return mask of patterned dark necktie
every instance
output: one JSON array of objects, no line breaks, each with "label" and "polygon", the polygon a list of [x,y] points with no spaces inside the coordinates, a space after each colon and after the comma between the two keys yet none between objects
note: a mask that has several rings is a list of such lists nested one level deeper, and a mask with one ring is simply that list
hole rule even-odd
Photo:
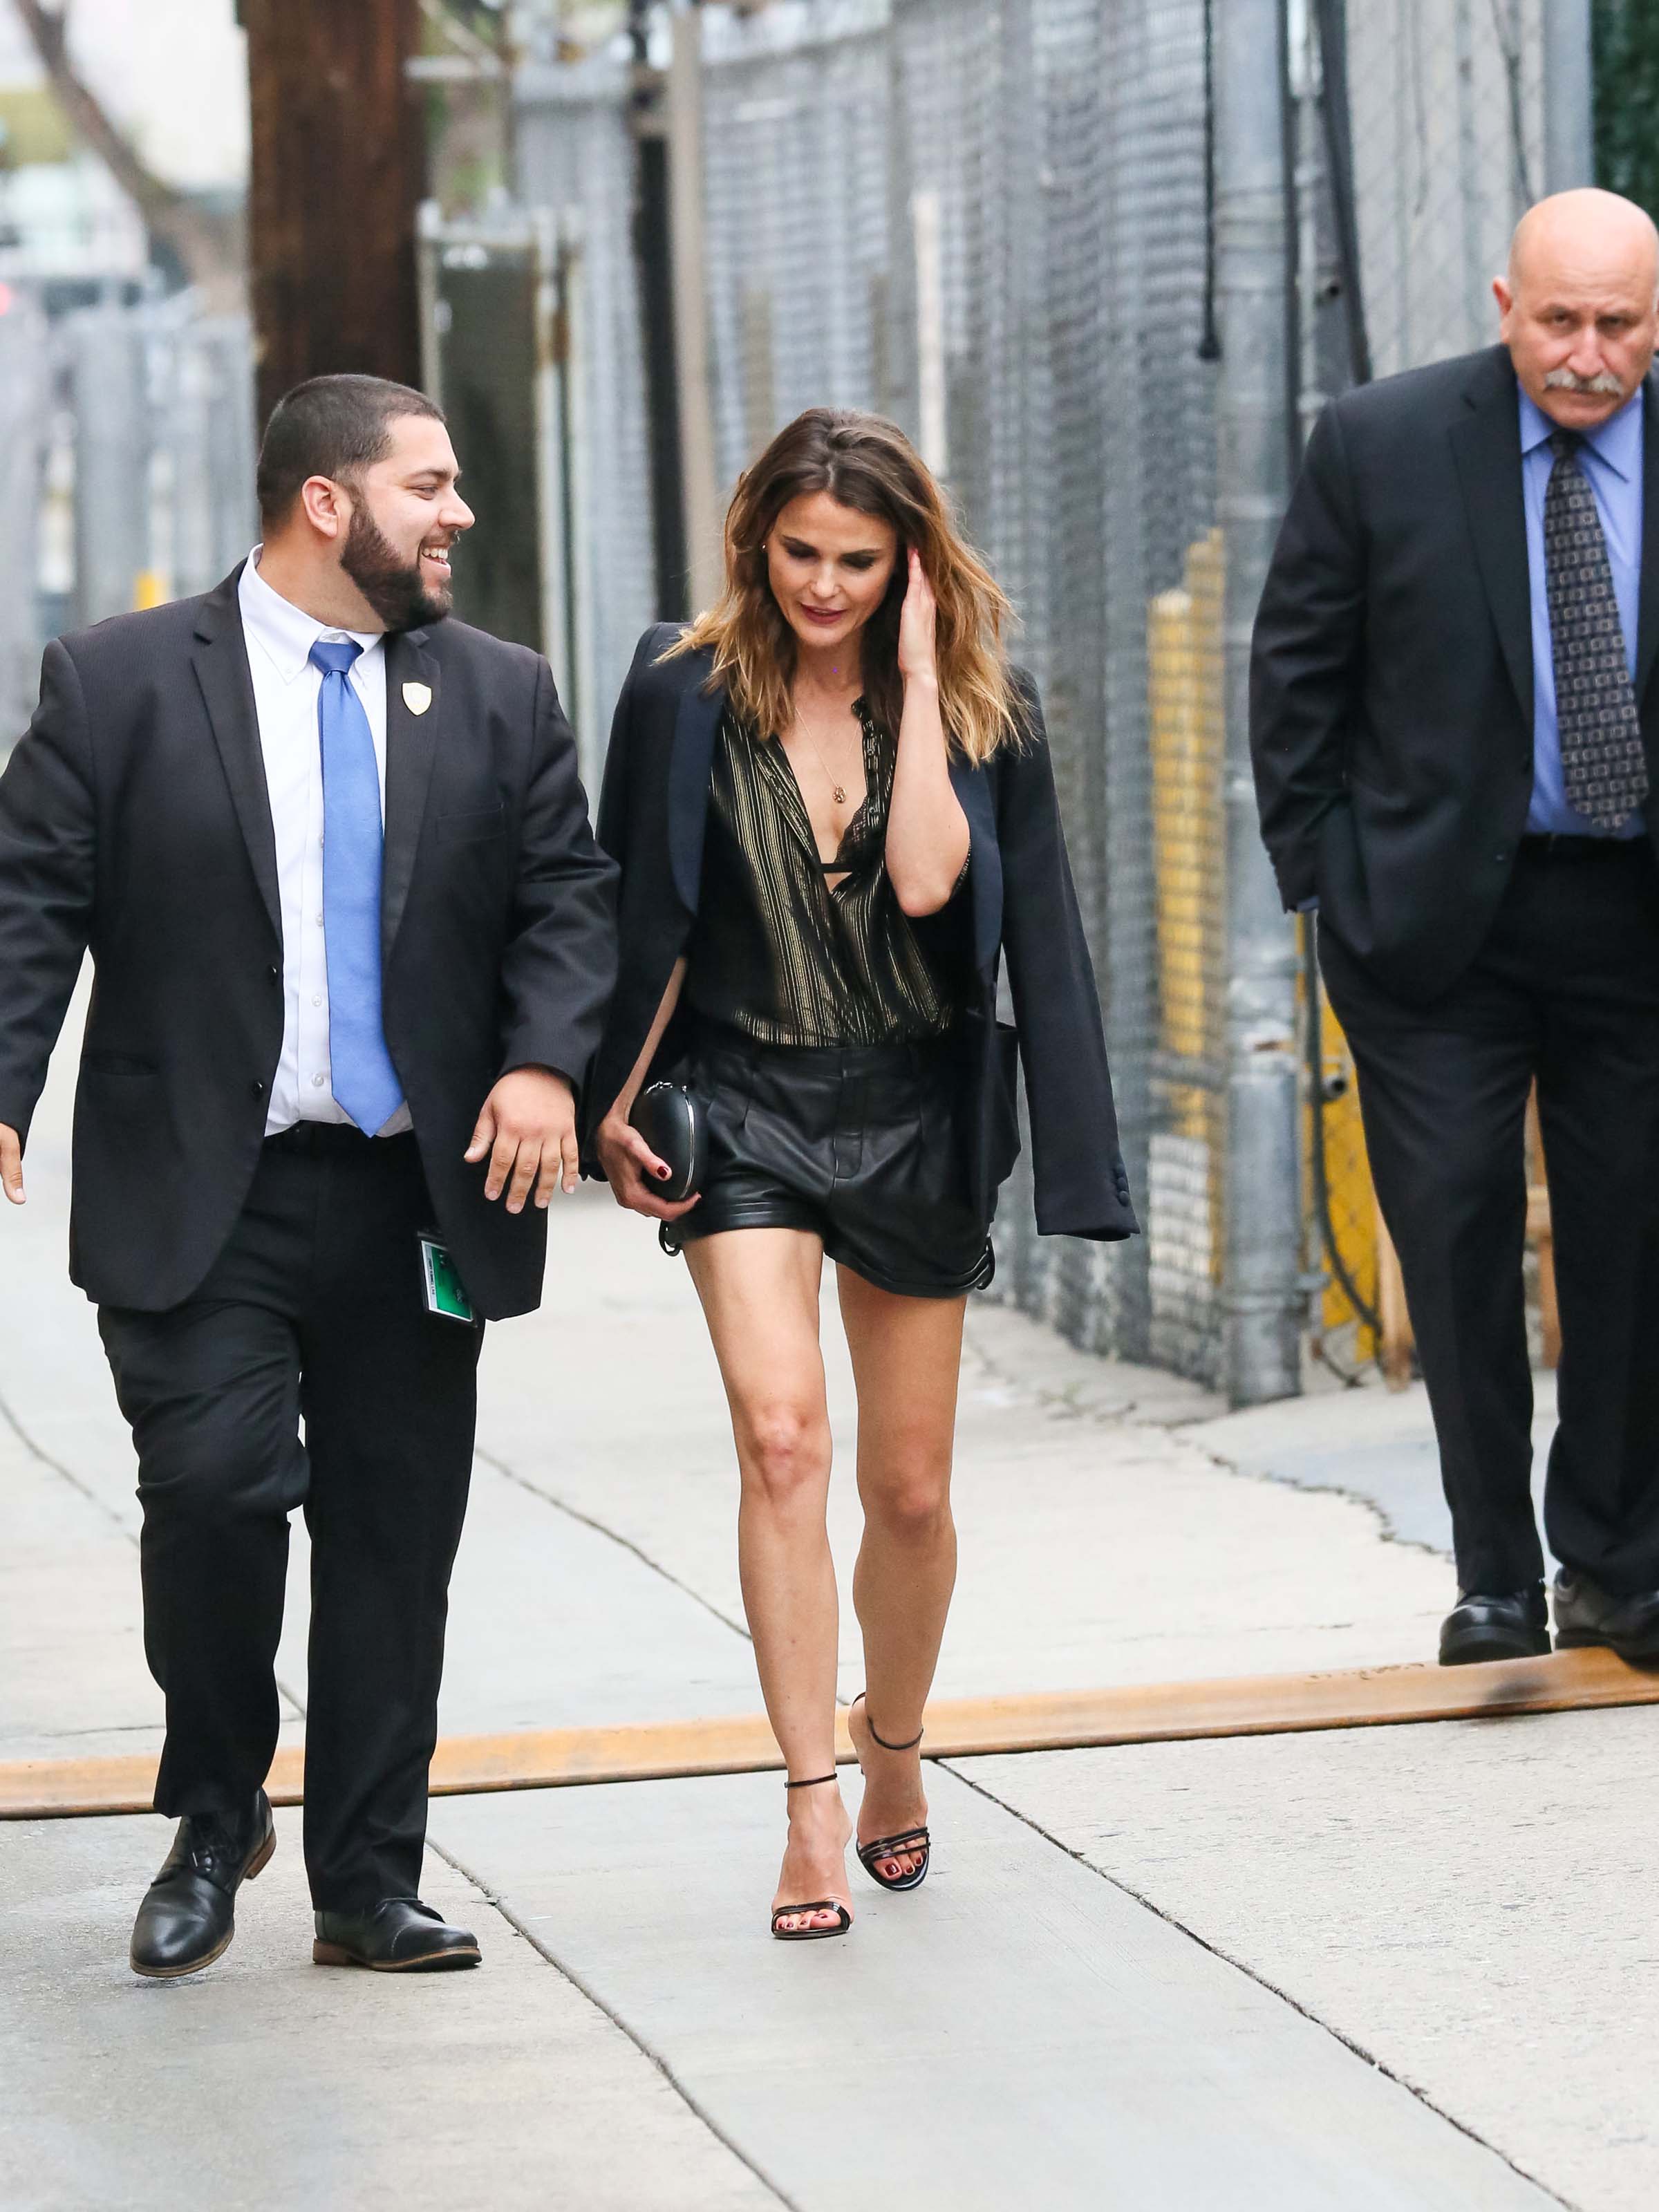
[{"label": "patterned dark necktie", "polygon": [[1571,430],[1556,429],[1548,441],[1556,458],[1547,485],[1544,509],[1544,540],[1560,753],[1565,796],[1573,807],[1605,831],[1619,830],[1648,795],[1649,781],[1638,712],[1604,535],[1594,494],[1575,457],[1581,440]]}]

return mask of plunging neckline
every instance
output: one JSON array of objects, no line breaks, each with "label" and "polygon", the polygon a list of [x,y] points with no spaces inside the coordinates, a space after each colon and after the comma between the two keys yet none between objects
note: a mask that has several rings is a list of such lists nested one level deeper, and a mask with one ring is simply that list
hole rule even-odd
[{"label": "plunging neckline", "polygon": [[865,789],[859,803],[844,827],[833,857],[823,857],[793,760],[778,736],[761,743],[757,749],[763,773],[768,772],[768,754],[774,747],[782,771],[771,770],[768,779],[782,805],[786,818],[815,859],[823,877],[836,876],[836,883],[825,882],[826,895],[836,898],[854,875],[862,855],[854,848],[863,836],[867,836],[872,804],[879,799],[879,734],[861,693],[852,704],[861,733]]}]

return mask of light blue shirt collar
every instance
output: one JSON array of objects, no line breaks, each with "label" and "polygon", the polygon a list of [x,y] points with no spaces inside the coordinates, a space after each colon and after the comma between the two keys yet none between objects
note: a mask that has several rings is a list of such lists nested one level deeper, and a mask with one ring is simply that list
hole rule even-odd
[{"label": "light blue shirt collar", "polygon": [[[1582,434],[1598,459],[1625,482],[1635,481],[1639,471],[1642,446],[1642,388],[1640,384],[1626,402],[1601,424]],[[1543,413],[1523,388],[1519,388],[1521,448],[1523,458],[1544,443],[1559,426]]]}]

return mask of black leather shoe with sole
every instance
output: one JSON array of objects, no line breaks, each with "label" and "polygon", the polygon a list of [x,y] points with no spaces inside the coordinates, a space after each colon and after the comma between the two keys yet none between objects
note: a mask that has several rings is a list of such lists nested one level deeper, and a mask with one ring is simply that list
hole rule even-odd
[{"label": "black leather shoe with sole", "polygon": [[255,1878],[271,1857],[276,1840],[270,1802],[261,1789],[246,1815],[195,1814],[181,1819],[167,1857],[140,1905],[131,1941],[130,1962],[133,1972],[148,1978],[178,1978],[201,1971],[224,1954],[234,1934],[234,1898],[241,1881]]},{"label": "black leather shoe with sole", "polygon": [[1544,1655],[1549,1651],[1548,1607],[1541,1582],[1528,1589],[1507,1594],[1459,1593],[1458,1602],[1443,1623],[1439,1645],[1439,1663],[1451,1665]]},{"label": "black leather shoe with sole", "polygon": [[1659,1589],[1621,1596],[1607,1591],[1585,1575],[1562,1568],[1557,1575],[1554,1588],[1556,1642],[1559,1649],[1600,1645],[1609,1647],[1631,1663],[1659,1662]]},{"label": "black leather shoe with sole", "polygon": [[319,1910],[314,1916],[316,1933],[313,1958],[318,1965],[357,1966],[381,1972],[431,1971],[476,1966],[482,1959],[476,1937],[470,1931],[446,1923],[438,1911],[415,1899],[386,1899],[364,1912],[350,1914]]}]

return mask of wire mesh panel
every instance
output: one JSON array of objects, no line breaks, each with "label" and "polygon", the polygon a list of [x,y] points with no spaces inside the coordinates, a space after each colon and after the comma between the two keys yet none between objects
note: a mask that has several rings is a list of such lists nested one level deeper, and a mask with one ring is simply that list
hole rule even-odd
[{"label": "wire mesh panel", "polygon": [[884,0],[837,0],[837,5],[775,8],[751,20],[709,11],[704,37],[703,166],[712,396],[718,471],[722,495],[776,429],[811,404],[879,406],[884,398],[880,348],[887,318],[888,236],[885,162],[888,82]]},{"label": "wire mesh panel", "polygon": [[1206,357],[1209,318],[1205,18],[1201,0],[1153,0],[1114,11],[1106,138],[1111,149],[1109,297],[1103,535],[1106,559],[1105,846],[1109,1039],[1123,1105],[1130,1171],[1143,1206],[1146,1241],[1122,1254],[1119,1348],[1212,1381],[1218,1370],[1223,997],[1217,980],[1225,890],[1221,803],[1220,556],[1213,532],[1216,496],[1213,362]]},{"label": "wire mesh panel", "polygon": [[[1027,1163],[1005,1191],[998,1227],[999,1289],[1081,1343],[1215,1381],[1221,1372],[1225,1157],[1224,569],[1218,484],[1209,30],[1216,0],[787,0],[743,9],[702,7],[703,236],[712,434],[722,491],[781,422],[815,402],[872,406],[897,418],[937,470],[1018,612],[1014,651],[1042,687],[1066,831],[1101,991],[1127,1164],[1146,1236],[1111,1247],[1036,1237]],[[1485,342],[1492,331],[1487,287],[1517,211],[1541,187],[1541,0],[1370,0],[1346,9],[1360,288],[1378,373]],[[626,67],[610,58],[536,72],[521,99],[521,169],[531,198],[580,211],[586,275],[587,485],[580,504],[605,631],[599,683],[614,690],[652,589],[640,320],[627,227],[630,196]],[[1363,1358],[1352,1323],[1376,1291],[1376,1219],[1342,1039],[1328,1026],[1305,1124],[1325,1179],[1307,1212],[1340,1216],[1321,1328]],[[1306,193],[1324,137],[1316,69],[1287,131],[1286,191]],[[1305,270],[1286,260],[1285,307],[1319,316],[1328,209],[1285,229],[1313,249]],[[1285,0],[1285,58],[1309,57],[1316,0]]]},{"label": "wire mesh panel", "polygon": [[520,190],[529,204],[555,211],[571,246],[567,286],[568,338],[573,352],[574,550],[578,566],[576,651],[604,732],[640,635],[656,616],[649,460],[639,294],[632,240],[634,167],[626,65],[604,56],[576,65],[526,69],[520,81],[517,145]]},{"label": "wire mesh panel", "polygon": [[[1498,329],[1491,279],[1504,269],[1514,223],[1545,188],[1545,0],[1368,0],[1346,9],[1346,73],[1323,86],[1326,98],[1346,97],[1352,146],[1352,196],[1358,251],[1358,289],[1372,374],[1385,375],[1495,343]],[[1351,1054],[1310,967],[1304,963],[1310,1043],[1306,1118],[1309,1251],[1326,1278],[1312,1313],[1312,1350],[1340,1374],[1353,1375],[1380,1353],[1381,1285],[1389,1259],[1370,1181]],[[1301,172],[1304,209],[1317,189]]]},{"label": "wire mesh panel", "polygon": [[167,299],[102,305],[70,314],[58,327],[55,341],[73,423],[75,541],[74,619],[83,623],[211,587],[246,554],[257,538],[252,335],[246,317],[202,315],[193,294],[182,293]]},{"label": "wire mesh panel", "polygon": [[1349,78],[1361,267],[1376,374],[1382,374],[1492,343],[1497,335],[1489,283],[1503,267],[1513,224],[1544,186],[1543,19],[1547,0],[1367,0],[1347,10]]}]

